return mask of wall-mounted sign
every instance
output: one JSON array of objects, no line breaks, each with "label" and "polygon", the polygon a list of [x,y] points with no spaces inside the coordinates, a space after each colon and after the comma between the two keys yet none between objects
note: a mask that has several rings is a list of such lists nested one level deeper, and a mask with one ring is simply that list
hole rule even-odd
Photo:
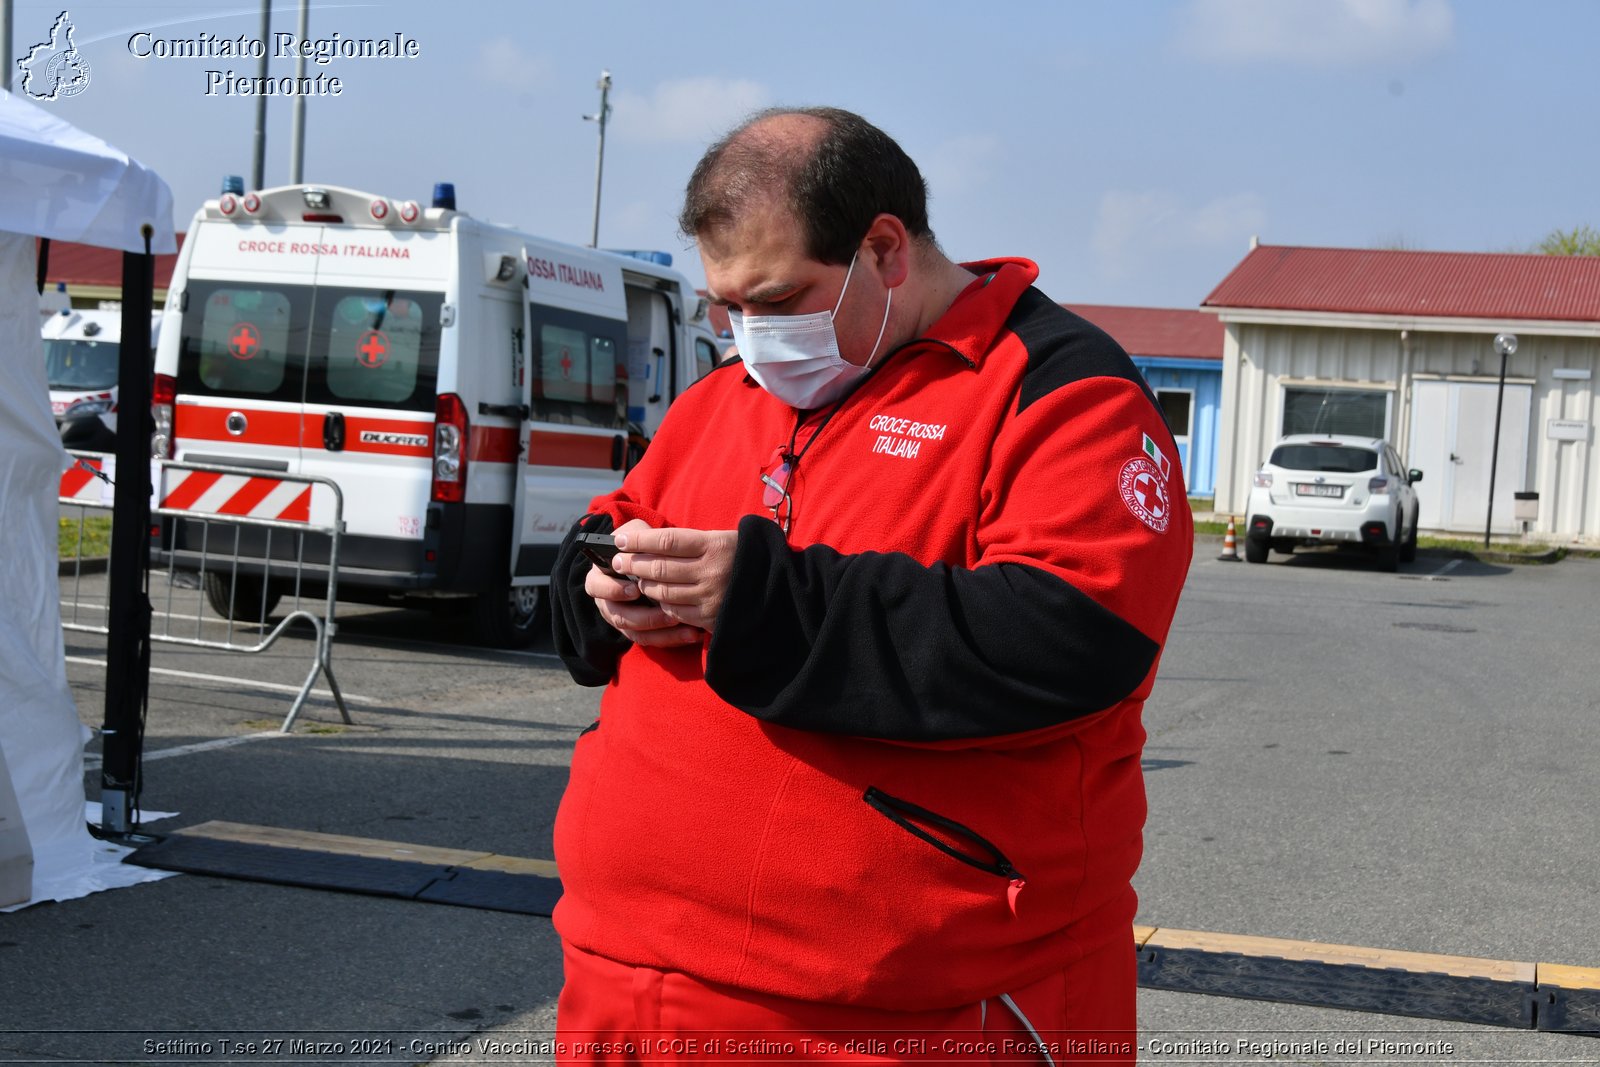
[{"label": "wall-mounted sign", "polygon": [[1587,441],[1590,435],[1591,423],[1586,420],[1569,420],[1549,419],[1547,423],[1547,430],[1546,434],[1548,439],[1568,441]]},{"label": "wall-mounted sign", "polygon": [[1591,379],[1591,370],[1586,368],[1557,368],[1552,371],[1552,378],[1559,380],[1579,380],[1586,381]]}]

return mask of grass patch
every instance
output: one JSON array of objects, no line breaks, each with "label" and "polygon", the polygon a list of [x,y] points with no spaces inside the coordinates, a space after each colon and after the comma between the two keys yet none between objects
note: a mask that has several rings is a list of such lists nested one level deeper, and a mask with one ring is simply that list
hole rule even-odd
[{"label": "grass patch", "polygon": [[[1195,534],[1223,536],[1226,532],[1228,519],[1224,516],[1220,521],[1198,520],[1194,522]],[[1215,502],[1213,497],[1188,496],[1188,502],[1192,513],[1196,515],[1214,513]],[[1242,538],[1242,518],[1236,525],[1236,534]]]},{"label": "grass patch", "polygon": [[[108,517],[86,517],[81,522],[81,554],[83,558],[103,557],[109,554],[112,519]],[[60,559],[67,561],[77,558],[80,554],[80,520],[62,517],[58,521],[58,550]]]},{"label": "grass patch", "polygon": [[1517,541],[1492,541],[1486,550],[1481,539],[1452,538],[1421,535],[1418,539],[1419,548],[1462,553],[1470,555],[1487,551],[1506,554],[1534,556],[1543,555],[1558,547],[1546,543]]}]

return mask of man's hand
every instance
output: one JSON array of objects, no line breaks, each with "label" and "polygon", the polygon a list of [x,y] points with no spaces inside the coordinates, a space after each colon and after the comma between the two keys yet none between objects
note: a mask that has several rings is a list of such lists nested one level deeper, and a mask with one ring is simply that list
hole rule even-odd
[{"label": "man's hand", "polygon": [[[635,644],[666,647],[680,646],[698,643],[704,638],[704,632],[696,627],[684,624],[658,606],[639,602],[641,594],[638,581],[625,578],[613,578],[592,565],[583,583],[585,592],[592,597],[602,618]],[[615,530],[615,535],[656,532],[643,519],[633,519]],[[619,553],[612,565],[624,557]]]},{"label": "man's hand", "polygon": [[712,632],[729,588],[738,535],[734,530],[708,531],[679,528],[655,529],[629,522],[615,533],[619,551],[612,565],[621,574],[633,576],[641,593],[656,601],[666,616],[702,631]]}]

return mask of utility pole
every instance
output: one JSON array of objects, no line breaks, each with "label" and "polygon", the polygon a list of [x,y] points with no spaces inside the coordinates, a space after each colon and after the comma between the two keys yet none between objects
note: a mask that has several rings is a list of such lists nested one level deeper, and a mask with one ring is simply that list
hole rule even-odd
[{"label": "utility pole", "polygon": [[1487,550],[1490,546],[1493,508],[1504,393],[1508,357],[1516,352],[1518,345],[1516,334],[1500,333],[1494,339],[1494,347],[1500,359],[1499,383],[1497,396],[1496,415],[1491,456],[1491,466],[1484,546]]},{"label": "utility pole", "polygon": [[[264,186],[264,177],[267,99],[265,93],[257,95],[256,115],[254,139],[253,179],[252,190],[261,190]],[[259,76],[264,82],[269,75],[269,66],[271,23],[271,0],[262,0],[260,40],[263,49],[259,65]]]},{"label": "utility pole", "polygon": [[[300,185],[303,179],[306,95],[297,92],[293,106],[290,185]],[[300,0],[298,28],[298,40],[303,43],[309,37],[309,0]],[[296,86],[301,85],[305,74],[306,59],[303,48],[297,52],[295,72]]]},{"label": "utility pole", "polygon": [[603,70],[597,86],[601,92],[599,112],[594,115],[583,115],[584,121],[597,121],[599,133],[593,223],[590,247],[598,247],[598,235],[605,140],[605,130],[610,110],[608,97],[611,86],[611,76],[608,70]]},{"label": "utility pole", "polygon": [[15,60],[13,53],[13,7],[12,0],[0,0],[0,63],[3,63],[3,70],[0,70],[0,88],[9,92],[12,88],[13,67]]}]

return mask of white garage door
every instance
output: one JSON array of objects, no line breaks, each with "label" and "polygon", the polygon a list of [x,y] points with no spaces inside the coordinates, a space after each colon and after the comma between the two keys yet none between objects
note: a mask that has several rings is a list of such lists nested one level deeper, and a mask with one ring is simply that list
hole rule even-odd
[{"label": "white garage door", "polygon": [[[1413,387],[1412,428],[1407,463],[1425,474],[1419,487],[1420,527],[1465,532],[1483,532],[1487,516],[1498,384],[1419,380]],[[1513,517],[1514,492],[1524,490],[1532,391],[1528,384],[1508,384],[1505,388],[1497,463],[1494,478],[1493,530],[1502,533],[1517,532]]]}]

